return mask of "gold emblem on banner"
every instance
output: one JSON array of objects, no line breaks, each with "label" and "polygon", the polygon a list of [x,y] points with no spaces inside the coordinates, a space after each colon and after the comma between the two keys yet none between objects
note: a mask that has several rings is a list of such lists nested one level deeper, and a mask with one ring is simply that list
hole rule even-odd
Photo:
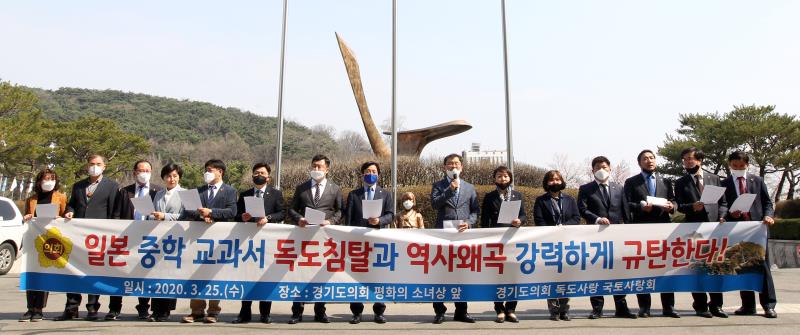
[{"label": "gold emblem on banner", "polygon": [[68,264],[69,256],[72,250],[72,241],[68,238],[62,235],[60,231],[56,228],[50,228],[45,233],[38,236],[35,241],[35,246],[38,253],[39,265],[45,268],[50,267],[63,268]]}]

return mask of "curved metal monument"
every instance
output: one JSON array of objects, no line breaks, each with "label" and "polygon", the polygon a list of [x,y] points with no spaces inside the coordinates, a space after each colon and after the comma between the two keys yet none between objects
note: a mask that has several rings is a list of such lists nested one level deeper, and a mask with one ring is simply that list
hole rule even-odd
[{"label": "curved metal monument", "polygon": [[[349,79],[368,139],[375,155],[386,159],[391,156],[389,149],[382,139],[369,111],[362,85],[358,63],[352,51],[345,43],[337,33],[335,33]],[[424,147],[429,143],[435,140],[464,132],[473,127],[465,120],[456,120],[424,128],[402,131],[397,134],[398,155],[419,157]],[[386,135],[392,132],[385,132]]]}]

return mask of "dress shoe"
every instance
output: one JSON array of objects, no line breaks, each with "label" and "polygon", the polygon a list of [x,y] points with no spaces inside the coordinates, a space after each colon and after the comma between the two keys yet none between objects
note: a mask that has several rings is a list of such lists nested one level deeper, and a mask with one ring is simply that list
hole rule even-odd
[{"label": "dress shoe", "polygon": [[237,316],[237,318],[231,322],[234,324],[246,324],[250,322],[251,320],[251,318],[241,317],[243,316]]},{"label": "dress shoe", "polygon": [[105,315],[104,320],[109,321],[114,321],[119,320],[120,312],[112,311],[110,311]]},{"label": "dress shoe", "polygon": [[518,323],[519,321],[519,320],[515,313],[511,312],[509,313],[507,313],[506,318],[507,321],[514,323]]},{"label": "dress shoe", "polygon": [[559,321],[560,319],[560,315],[557,313],[551,313],[549,319],[553,321]]},{"label": "dress shoe", "polygon": [[714,316],[708,311],[696,311],[696,315],[702,317],[707,318],[711,318]]},{"label": "dress shoe", "polygon": [[315,321],[321,323],[330,323],[330,322],[327,315],[326,314],[322,314],[320,315],[315,315],[314,320]]},{"label": "dress shoe", "polygon": [[722,318],[728,318],[728,314],[724,312],[721,308],[717,307],[711,307],[709,310],[710,313],[714,316]]},{"label": "dress shoe", "polygon": [[213,324],[218,322],[218,316],[216,315],[207,315],[203,320],[203,322],[209,324]]},{"label": "dress shoe", "polygon": [[562,312],[561,314],[560,312],[559,318],[564,321],[571,321],[571,318],[568,312]]},{"label": "dress shoe", "polygon": [[31,322],[38,322],[44,320],[42,312],[38,311],[37,311],[35,312],[34,312],[30,319]]},{"label": "dress shoe", "polygon": [[302,315],[292,315],[289,321],[288,320],[288,324],[296,324],[300,322],[302,322]]},{"label": "dress shoe", "polygon": [[663,316],[668,317],[675,318],[679,318],[681,317],[677,312],[673,311],[664,311],[662,314]]},{"label": "dress shoe", "polygon": [[458,315],[454,316],[454,321],[458,321],[468,323],[474,323],[477,321],[467,313],[466,313],[462,315]]},{"label": "dress shoe", "polygon": [[445,315],[443,314],[436,314],[434,319],[433,322],[435,324],[442,324],[445,320]]},{"label": "dress shoe", "polygon": [[618,318],[622,318],[637,319],[638,317],[636,314],[632,313],[628,310],[624,311],[621,311],[615,312],[615,317]]},{"label": "dress shoe", "polygon": [[353,315],[351,320],[348,322],[351,324],[359,324],[361,321],[361,314],[357,314]]},{"label": "dress shoe", "polygon": [[32,312],[34,311],[28,311],[17,321],[22,322],[27,322],[31,321],[32,318],[34,313]]},{"label": "dress shoe", "polygon": [[387,321],[384,315],[382,314],[376,314],[374,317],[374,322],[379,324],[383,324],[387,322]]},{"label": "dress shoe", "polygon": [[64,311],[63,314],[55,318],[54,317],[54,321],[66,321],[75,319],[79,318],[79,312],[76,310],[72,311]]},{"label": "dress shoe", "polygon": [[264,324],[271,324],[272,322],[272,321],[271,317],[267,315],[268,316],[260,316],[260,322]]},{"label": "dress shoe", "polygon": [[95,321],[99,319],[98,313],[96,312],[88,312],[85,318],[83,319],[86,321]]},{"label": "dress shoe", "polygon": [[777,314],[775,310],[771,308],[767,308],[769,309],[765,309],[765,312],[764,317],[769,318],[777,318]]},{"label": "dress shoe", "polygon": [[734,312],[735,315],[755,315],[756,313],[756,309],[754,308],[749,308],[741,307]]},{"label": "dress shoe", "polygon": [[639,311],[638,313],[638,317],[641,318],[649,318],[651,315],[649,310],[645,311]]},{"label": "dress shoe", "polygon": [[150,314],[146,308],[142,309],[141,310],[138,306],[137,308],[138,316],[137,316],[139,320],[147,320],[150,316]]},{"label": "dress shoe", "polygon": [[497,314],[497,318],[495,320],[496,323],[501,323],[505,322],[505,313],[502,312]]},{"label": "dress shoe", "polygon": [[598,319],[602,318],[602,311],[598,310],[592,310],[592,311],[588,317],[590,319]]},{"label": "dress shoe", "polygon": [[191,323],[202,320],[204,317],[204,315],[200,314],[192,314],[184,316],[181,320],[181,323]]}]

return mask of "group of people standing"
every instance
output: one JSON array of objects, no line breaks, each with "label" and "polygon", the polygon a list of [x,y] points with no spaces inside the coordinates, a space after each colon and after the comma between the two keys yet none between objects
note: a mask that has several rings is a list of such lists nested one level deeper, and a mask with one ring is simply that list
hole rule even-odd
[{"label": "group of people standing", "polygon": [[[74,184],[69,198],[59,190],[58,174],[49,168],[39,172],[36,178],[35,194],[25,201],[25,221],[35,216],[37,204],[58,203],[60,216],[68,220],[74,218],[175,221],[182,220],[212,223],[221,221],[254,222],[259,226],[287,221],[305,228],[309,223],[304,216],[307,207],[326,213],[322,225],[335,224],[374,228],[426,228],[423,219],[416,207],[415,194],[408,192],[401,195],[402,211],[395,215],[393,194],[379,186],[380,164],[368,161],[361,165],[362,186],[351,191],[345,200],[340,187],[326,177],[332,161],[324,155],[316,155],[311,160],[308,180],[296,186],[289,208],[285,210],[282,191],[270,185],[270,165],[259,162],[252,167],[253,187],[237,195],[237,190],[222,181],[226,171],[224,162],[214,159],[205,162],[204,184],[197,188],[203,208],[184,209],[177,194],[183,174],[181,167],[172,163],[165,165],[160,172],[164,187],[151,184],[152,164],[144,159],[134,164],[134,183],[121,188],[112,180],[103,177],[106,159],[98,154],[88,157],[86,169],[89,177]],[[533,202],[533,224],[537,226],[578,225],[582,217],[588,225],[669,223],[676,211],[686,214],[686,222],[762,221],[769,225],[773,224],[773,206],[763,180],[748,173],[749,156],[741,151],[733,152],[728,159],[731,175],[724,179],[702,169],[703,152],[695,148],[687,148],[681,155],[686,174],[674,182],[656,173],[656,156],[651,150],[644,150],[636,157],[641,171],[620,185],[611,181],[611,163],[606,157],[598,156],[590,162],[595,181],[580,186],[577,199],[563,192],[566,184],[558,170],[546,172],[542,182],[545,192]],[[492,174],[496,189],[485,195],[480,206],[474,186],[462,179],[463,164],[461,155],[450,154],[443,161],[444,178],[433,184],[430,199],[437,216],[430,228],[443,229],[445,221],[457,221],[459,232],[478,227],[478,217],[481,212],[480,228],[507,227],[513,229],[528,224],[523,194],[513,189],[513,172],[503,166],[497,167]],[[176,304],[176,299],[156,298],[139,298],[136,307],[139,319],[157,322],[167,321]],[[182,317],[181,322],[217,323],[221,310],[220,301],[192,299],[190,303],[191,314]],[[699,317],[729,317],[722,309],[722,293],[695,292],[692,306]],[[639,310],[635,315],[628,307],[625,295],[614,295],[615,317],[636,319],[651,317],[651,299],[649,294],[637,294]],[[764,262],[764,286],[758,298],[767,318],[775,318],[776,297],[768,262]],[[27,291],[27,310],[20,321],[40,321],[47,299],[47,292]],[[546,300],[551,320],[571,320],[568,297]],[[516,301],[494,302],[497,322],[517,322]],[[65,310],[55,321],[77,319],[82,295],[68,292]],[[521,200],[518,218],[508,223],[497,223],[502,202]],[[723,186],[727,191],[717,204],[704,204],[699,201],[704,185]],[[753,193],[757,197],[749,212],[729,212],[727,206],[743,193]],[[253,196],[264,199],[265,217],[254,217],[245,211],[244,198]],[[383,200],[380,217],[362,219],[362,200]],[[756,314],[755,292],[742,291],[742,306],[735,315]],[[674,293],[661,293],[662,315],[669,317],[681,317],[674,309]],[[119,320],[122,308],[122,297],[112,296],[104,320]],[[88,295],[85,320],[99,320],[99,295]],[[137,213],[130,199],[146,196],[153,200],[154,213]],[[466,302],[455,302],[454,321],[474,323]],[[252,301],[242,301],[240,311],[233,323],[252,322]],[[588,318],[597,319],[603,316],[604,296],[594,296],[589,299],[593,308]],[[289,324],[303,322],[304,302],[293,302]],[[259,301],[259,322],[271,323],[271,301]],[[314,303],[314,322],[329,323],[325,303]],[[350,303],[351,324],[361,323],[364,303]],[[435,325],[444,322],[447,308],[443,302],[433,302]],[[385,323],[386,304],[373,303],[373,322]],[[647,202],[647,196],[666,198],[668,204],[657,206]]]}]

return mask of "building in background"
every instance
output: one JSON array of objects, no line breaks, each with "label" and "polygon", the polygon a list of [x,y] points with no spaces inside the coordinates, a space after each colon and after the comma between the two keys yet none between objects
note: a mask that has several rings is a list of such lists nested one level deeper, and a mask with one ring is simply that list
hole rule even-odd
[{"label": "building in background", "polygon": [[494,150],[480,151],[480,143],[472,143],[470,151],[462,151],[462,157],[464,157],[464,162],[468,164],[483,163],[481,162],[489,163],[493,165],[501,165],[506,163],[507,155],[507,150]]}]

